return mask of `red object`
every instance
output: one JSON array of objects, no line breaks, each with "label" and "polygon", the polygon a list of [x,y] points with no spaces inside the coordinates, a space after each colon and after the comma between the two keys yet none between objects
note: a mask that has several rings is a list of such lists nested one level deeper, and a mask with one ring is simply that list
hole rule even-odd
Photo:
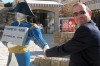
[{"label": "red object", "polygon": [[62,23],[61,26],[62,32],[74,32],[76,30],[76,26],[75,21],[74,19],[67,19],[69,20],[64,19],[63,21],[62,19]]}]

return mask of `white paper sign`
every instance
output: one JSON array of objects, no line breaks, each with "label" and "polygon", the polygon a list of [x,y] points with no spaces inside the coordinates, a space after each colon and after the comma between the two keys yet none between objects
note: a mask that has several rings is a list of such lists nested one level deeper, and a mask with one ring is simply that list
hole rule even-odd
[{"label": "white paper sign", "polygon": [[1,41],[12,42],[12,44],[17,45],[18,45],[22,46],[25,40],[26,40],[28,29],[27,27],[23,27],[13,26],[5,26],[5,28],[2,36]]}]

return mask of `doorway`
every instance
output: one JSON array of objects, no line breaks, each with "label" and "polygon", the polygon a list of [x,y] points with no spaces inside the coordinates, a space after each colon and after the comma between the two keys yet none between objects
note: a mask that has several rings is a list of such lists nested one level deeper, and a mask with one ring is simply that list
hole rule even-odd
[{"label": "doorway", "polygon": [[92,17],[93,21],[95,22],[99,29],[100,31],[100,9],[95,10],[91,11],[93,12]]},{"label": "doorway", "polygon": [[31,19],[31,17],[27,17],[29,18],[27,20],[33,23],[37,22],[35,21],[38,20],[43,26],[42,33],[46,33],[45,34],[49,33],[53,33],[54,31],[54,13],[49,11],[43,10],[33,10],[33,12],[37,17]]}]

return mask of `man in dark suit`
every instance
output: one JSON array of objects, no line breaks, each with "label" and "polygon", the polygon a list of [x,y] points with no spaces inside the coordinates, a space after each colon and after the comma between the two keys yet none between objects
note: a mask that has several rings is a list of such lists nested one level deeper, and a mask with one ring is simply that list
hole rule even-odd
[{"label": "man in dark suit", "polygon": [[74,5],[73,8],[73,15],[76,22],[78,26],[78,28],[75,33],[72,39],[67,42],[64,44],[63,45],[54,47],[50,49],[48,49],[45,51],[45,55],[48,57],[60,57],[68,55],[70,55],[70,59],[69,66],[100,66],[100,32],[98,28],[95,23],[91,20],[92,12],[89,8],[82,3],[78,3]]}]

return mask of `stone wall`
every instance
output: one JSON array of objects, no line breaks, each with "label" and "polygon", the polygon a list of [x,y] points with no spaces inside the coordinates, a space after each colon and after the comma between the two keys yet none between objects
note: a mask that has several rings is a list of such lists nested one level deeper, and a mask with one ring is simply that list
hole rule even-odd
[{"label": "stone wall", "polygon": [[72,38],[74,34],[74,32],[55,32],[54,35],[54,46],[57,46],[63,44]]},{"label": "stone wall", "polygon": [[[42,57],[35,57],[34,61],[31,62],[31,64],[35,64],[37,66],[69,66],[69,59],[70,61],[69,57],[71,56],[67,56],[65,57],[46,57],[48,58]],[[55,32],[54,35],[54,46],[57,46],[62,44],[69,40],[73,37],[74,33],[75,32]]]},{"label": "stone wall", "polygon": [[54,57],[50,58],[52,57],[47,58],[41,57],[40,58],[38,57],[36,58],[35,59],[32,63],[36,65],[37,66],[69,66],[69,59],[67,58],[60,58]]},{"label": "stone wall", "polygon": [[64,5],[62,9],[61,10],[63,14],[63,17],[72,17],[73,16],[72,9],[73,4],[77,3],[78,2],[80,1],[78,0],[67,0],[63,2]]},{"label": "stone wall", "polygon": [[4,3],[2,2],[0,2],[0,7],[4,7]]}]

